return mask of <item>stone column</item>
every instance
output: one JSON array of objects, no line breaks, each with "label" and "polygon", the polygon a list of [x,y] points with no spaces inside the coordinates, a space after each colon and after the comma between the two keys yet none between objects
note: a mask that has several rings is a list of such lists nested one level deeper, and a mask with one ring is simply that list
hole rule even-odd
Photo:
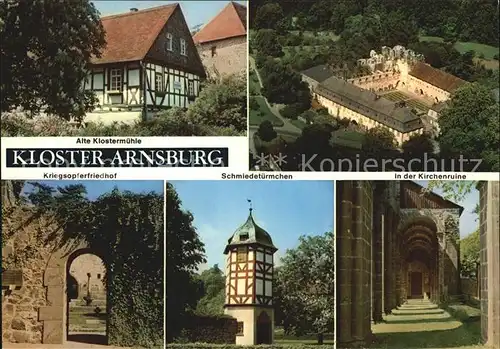
[{"label": "stone column", "polygon": [[479,185],[480,195],[480,223],[481,261],[481,314],[482,336],[487,345],[496,348],[500,348],[500,289],[498,286],[500,283],[500,256],[499,207],[499,182],[484,182]]},{"label": "stone column", "polygon": [[353,242],[353,290],[352,308],[353,320],[351,324],[352,328],[352,335],[356,344],[362,344],[371,332],[371,302],[370,298],[371,292],[370,288],[371,282],[371,264],[370,260],[371,238],[372,201],[371,184],[364,181],[355,181],[353,191],[353,199],[352,203],[353,223],[352,228],[354,241]]},{"label": "stone column", "polygon": [[386,209],[386,216],[387,218],[384,231],[384,249],[385,257],[384,264],[385,268],[384,273],[384,310],[385,314],[390,314],[392,310],[392,278],[393,274],[392,265],[393,265],[392,256],[393,247],[392,242],[392,233],[393,217],[392,210],[390,207]]},{"label": "stone column", "polygon": [[338,181],[336,187],[336,191],[337,197],[336,202],[337,212],[336,235],[336,252],[337,266],[336,270],[337,274],[336,280],[337,298],[336,338],[339,345],[344,345],[352,342],[351,329],[351,325],[353,318],[351,313],[352,303],[352,264],[351,260],[353,255],[352,246],[353,235],[352,232],[352,201],[353,181]]},{"label": "stone column", "polygon": [[382,257],[383,259],[382,244],[383,232],[382,234],[384,214],[383,213],[383,188],[377,182],[377,185],[374,196],[373,232],[373,265],[372,269],[373,273],[372,278],[373,282],[372,301],[372,320],[376,323],[383,320],[382,315],[383,307],[382,309],[383,299],[382,286],[383,282]]}]

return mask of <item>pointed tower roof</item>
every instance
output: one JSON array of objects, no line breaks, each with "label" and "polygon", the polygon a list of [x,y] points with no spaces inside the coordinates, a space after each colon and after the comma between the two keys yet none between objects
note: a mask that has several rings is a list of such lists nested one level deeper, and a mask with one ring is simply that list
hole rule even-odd
[{"label": "pointed tower roof", "polygon": [[209,22],[198,32],[193,37],[194,42],[198,44],[235,37],[247,35],[246,24],[246,18],[247,8],[241,4],[231,1],[222,11]]},{"label": "pointed tower roof", "polygon": [[256,244],[262,245],[272,249],[275,251],[278,249],[273,244],[271,236],[262,228],[255,223],[252,213],[252,208],[250,208],[249,215],[245,223],[238,228],[228,240],[228,243],[224,251],[224,255],[228,253],[230,247],[234,246]]}]

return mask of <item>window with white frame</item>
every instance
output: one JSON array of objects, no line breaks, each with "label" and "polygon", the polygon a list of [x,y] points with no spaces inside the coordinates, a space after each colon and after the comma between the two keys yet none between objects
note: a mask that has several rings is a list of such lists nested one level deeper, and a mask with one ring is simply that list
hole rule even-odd
[{"label": "window with white frame", "polygon": [[166,39],[165,48],[167,51],[173,51],[173,37],[171,33],[167,33],[166,35]]},{"label": "window with white frame", "polygon": [[110,82],[109,89],[113,91],[121,91],[122,89],[122,70],[120,69],[111,69],[110,72]]},{"label": "window with white frame", "polygon": [[188,80],[188,96],[193,96],[195,95],[194,90],[194,81],[190,80],[189,82]]},{"label": "window with white frame", "polygon": [[181,38],[180,41],[180,51],[181,55],[187,55],[186,46],[186,40]]},{"label": "window with white frame", "polygon": [[155,76],[155,91],[158,92],[164,92],[164,75],[161,73],[156,73]]}]

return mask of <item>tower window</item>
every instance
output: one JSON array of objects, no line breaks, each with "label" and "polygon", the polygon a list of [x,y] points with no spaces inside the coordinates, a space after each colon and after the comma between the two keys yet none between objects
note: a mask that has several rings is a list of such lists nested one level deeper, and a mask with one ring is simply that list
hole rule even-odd
[{"label": "tower window", "polygon": [[237,262],[246,262],[247,260],[247,252],[245,247],[238,247],[237,254]]},{"label": "tower window", "polygon": [[244,332],[244,322],[237,322],[237,331],[236,335],[239,336],[243,336]]},{"label": "tower window", "polygon": [[100,279],[101,279],[101,274],[97,274],[97,278]]},{"label": "tower window", "polygon": [[213,57],[217,54],[216,51],[216,46],[212,46],[211,49],[211,56]]},{"label": "tower window", "polygon": [[241,234],[240,237],[240,241],[244,241],[248,240],[249,236],[248,234]]}]

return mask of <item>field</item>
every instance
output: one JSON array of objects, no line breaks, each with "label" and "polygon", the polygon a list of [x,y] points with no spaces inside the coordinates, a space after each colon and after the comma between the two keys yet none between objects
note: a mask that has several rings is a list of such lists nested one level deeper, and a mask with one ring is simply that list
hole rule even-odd
[{"label": "field", "polygon": [[363,142],[364,138],[363,134],[358,132],[344,129],[340,129],[333,133],[333,142],[337,145],[357,149],[361,149]]},{"label": "field", "polygon": [[265,97],[255,96],[251,98],[254,98],[258,103],[260,109],[254,110],[250,109],[249,124],[257,126],[262,122],[266,120],[270,121],[275,127],[280,127],[284,125],[283,121],[273,114],[267,105],[264,98]]},{"label": "field", "polygon": [[[464,53],[471,50],[475,51],[477,57],[483,53],[485,60],[493,60],[494,56],[499,54],[499,49],[495,47],[488,45],[470,42],[457,42],[454,46],[460,53]],[[419,41],[443,42],[443,39],[439,37],[427,36],[421,36]]]}]

